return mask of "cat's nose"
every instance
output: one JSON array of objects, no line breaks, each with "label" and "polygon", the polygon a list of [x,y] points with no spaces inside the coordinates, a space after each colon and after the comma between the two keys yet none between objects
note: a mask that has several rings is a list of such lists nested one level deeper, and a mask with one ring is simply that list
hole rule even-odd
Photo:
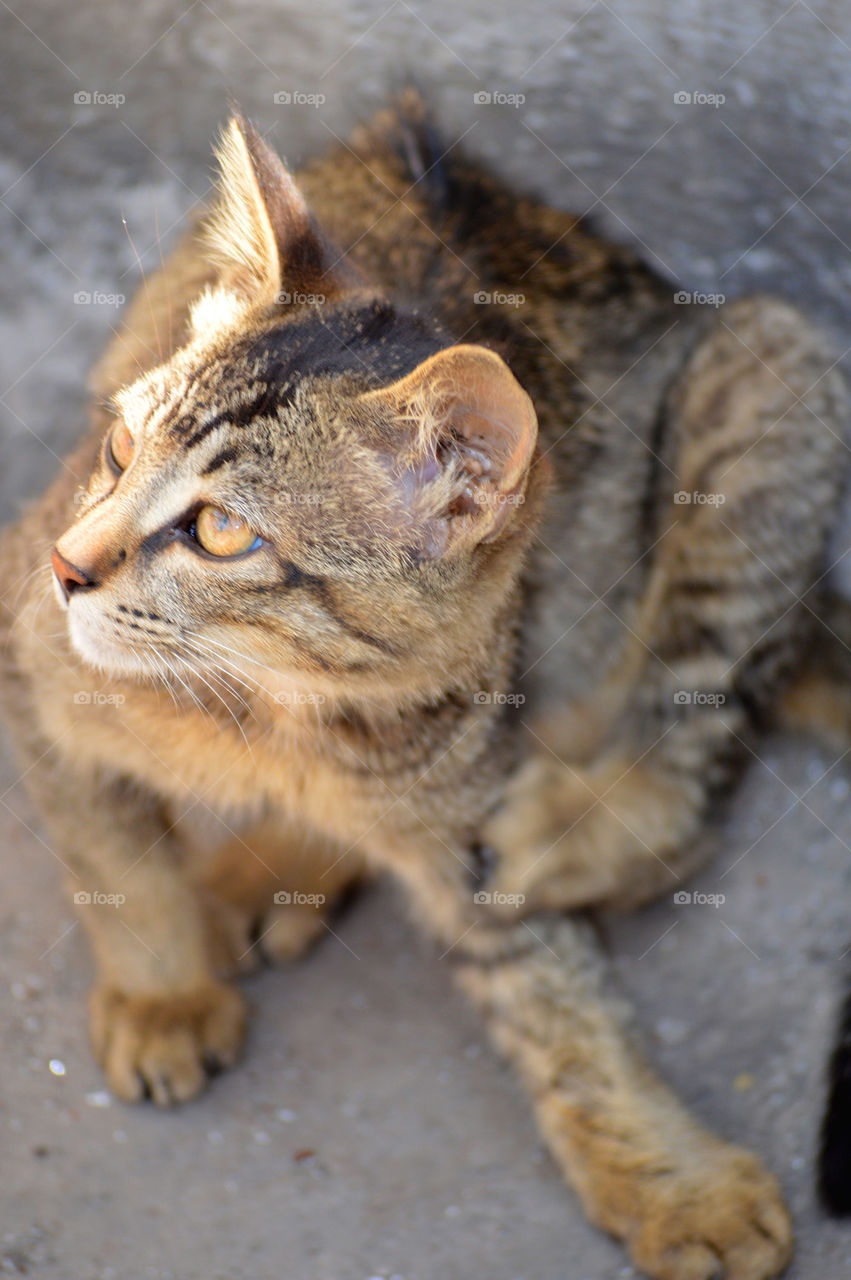
[{"label": "cat's nose", "polygon": [[96,586],[95,580],[82,570],[69,561],[54,547],[51,556],[52,564],[55,575],[65,598],[68,602],[72,593],[79,588]]}]

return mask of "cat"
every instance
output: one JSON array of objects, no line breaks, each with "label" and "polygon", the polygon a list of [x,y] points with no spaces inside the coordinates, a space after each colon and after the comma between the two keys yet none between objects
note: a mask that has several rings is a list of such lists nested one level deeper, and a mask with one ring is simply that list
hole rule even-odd
[{"label": "cat", "polygon": [[327,912],[362,877],[388,869],[529,1090],[542,1135],[593,1222],[624,1241],[636,1266],[660,1280],[759,1280],[780,1273],[791,1254],[791,1227],[777,1182],[755,1156],[709,1133],[651,1072],[630,1010],[613,982],[588,909],[633,906],[677,889],[706,856],[705,830],[751,739],[805,664],[811,615],[803,598],[819,577],[843,479],[848,394],[823,339],[791,305],[761,297],[713,309],[686,305],[629,250],[597,239],[582,222],[510,187],[470,157],[444,146],[417,95],[407,94],[294,178],[250,123],[236,113],[219,144],[220,195],[137,296],[93,377],[92,423],[57,480],[2,537],[2,697],[34,804],[75,895],[96,956],[90,1034],[110,1087],[121,1099],[170,1105],[193,1097],[240,1053],[245,1007],[232,978],[260,958],[294,959],[324,932]]}]

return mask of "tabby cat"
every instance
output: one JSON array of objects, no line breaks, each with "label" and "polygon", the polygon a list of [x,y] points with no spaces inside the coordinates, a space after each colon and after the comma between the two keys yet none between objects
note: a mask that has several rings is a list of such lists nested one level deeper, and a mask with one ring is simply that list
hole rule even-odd
[{"label": "tabby cat", "polygon": [[[625,1241],[636,1265],[661,1280],[760,1280],[780,1273],[790,1254],[791,1230],[777,1183],[754,1156],[708,1133],[653,1074],[583,908],[631,906],[680,887],[704,855],[703,830],[748,741],[805,652],[809,613],[800,600],[819,575],[842,480],[847,393],[820,336],[789,306],[766,298],[738,301],[719,314],[685,305],[628,250],[601,242],[574,218],[515,192],[470,158],[443,148],[417,98],[408,95],[294,180],[249,122],[235,116],[220,145],[221,195],[138,296],[95,374],[92,424],[56,482],[2,541],[4,699],[34,802],[67,873],[97,957],[90,1031],[110,1087],[121,1099],[179,1103],[199,1094],[210,1070],[234,1063],[243,1037],[244,1003],[231,978],[260,956],[291,959],[324,931],[323,915],[353,881],[381,868],[405,883],[413,909],[528,1087],[543,1137],[595,1223]],[[216,831],[190,818],[215,814]]]}]

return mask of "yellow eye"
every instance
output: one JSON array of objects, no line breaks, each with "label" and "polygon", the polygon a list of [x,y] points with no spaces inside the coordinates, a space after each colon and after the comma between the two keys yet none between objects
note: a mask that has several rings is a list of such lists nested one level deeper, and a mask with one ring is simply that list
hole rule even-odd
[{"label": "yellow eye", "polygon": [[260,545],[261,539],[242,521],[219,508],[207,504],[199,510],[194,523],[195,537],[200,546],[209,553],[216,556],[235,556],[251,550]]},{"label": "yellow eye", "polygon": [[134,438],[126,424],[122,421],[117,424],[113,430],[109,443],[109,448],[112,460],[119,470],[124,471],[129,465],[132,459],[135,448]]}]

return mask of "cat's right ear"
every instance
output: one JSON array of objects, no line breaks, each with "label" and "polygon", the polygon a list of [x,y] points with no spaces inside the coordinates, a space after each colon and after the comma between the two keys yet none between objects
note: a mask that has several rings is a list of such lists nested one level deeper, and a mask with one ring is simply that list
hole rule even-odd
[{"label": "cat's right ear", "polygon": [[342,263],[325,242],[291,173],[248,120],[237,113],[229,121],[216,151],[220,172],[219,199],[206,224],[206,240],[221,271],[221,284],[248,301],[264,305],[273,304],[284,291],[333,296],[353,281],[350,267]]}]

